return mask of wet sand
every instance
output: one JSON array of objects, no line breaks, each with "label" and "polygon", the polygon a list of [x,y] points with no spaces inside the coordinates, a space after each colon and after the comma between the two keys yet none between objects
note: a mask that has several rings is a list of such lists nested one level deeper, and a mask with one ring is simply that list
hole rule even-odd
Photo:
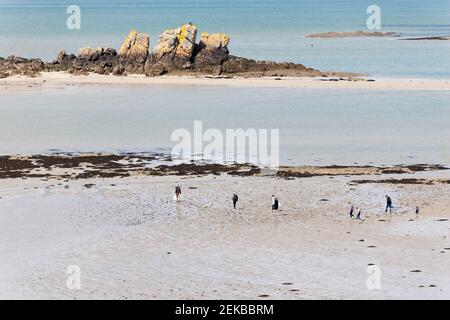
[{"label": "wet sand", "polygon": [[171,76],[149,77],[142,75],[131,75],[124,77],[119,76],[91,74],[87,76],[74,76],[68,73],[60,72],[44,72],[40,76],[33,78],[22,76],[16,76],[0,79],[0,90],[27,90],[35,88],[53,88],[64,87],[72,85],[134,85],[132,86],[142,85],[146,86],[153,85],[174,85],[207,86],[211,85],[247,87],[288,88],[327,89],[352,89],[395,90],[407,90],[446,91],[450,90],[450,80],[442,79],[413,79],[367,78],[337,78],[329,77],[323,78],[301,77],[271,77],[249,78],[238,77],[230,78],[222,78],[179,76]]},{"label": "wet sand", "polygon": [[[313,299],[447,299],[450,295],[450,274],[448,270],[450,249],[450,199],[450,183],[421,184],[355,183],[354,180],[418,179],[429,180],[450,180],[450,170],[412,170],[408,173],[357,172],[353,175],[319,175],[306,178],[294,177],[231,176],[227,173],[153,176],[140,175],[124,177],[77,179],[23,177],[19,178],[0,179],[0,235],[1,247],[0,298],[106,299]],[[81,271],[81,290],[70,290],[66,287],[67,267],[78,265]],[[367,268],[373,264],[381,269],[381,290],[369,290],[366,285],[368,277]],[[348,216],[349,202],[363,209],[363,221],[350,220]],[[384,213],[384,194],[391,194],[396,207],[392,216]],[[281,210],[277,215],[270,212],[270,199],[273,193],[280,199]],[[182,201],[177,204],[172,200],[174,185],[178,182],[183,187]],[[239,193],[238,212],[232,210],[231,197],[233,192]],[[422,209],[418,217],[414,212],[416,204]],[[338,168],[343,172],[350,169]]]}]

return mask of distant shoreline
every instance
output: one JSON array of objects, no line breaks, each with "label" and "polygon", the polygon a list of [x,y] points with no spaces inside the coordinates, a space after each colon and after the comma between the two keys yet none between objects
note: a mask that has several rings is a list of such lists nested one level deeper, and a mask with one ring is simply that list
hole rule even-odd
[{"label": "distant shoreline", "polygon": [[450,91],[450,79],[416,79],[341,77],[223,77],[201,76],[170,76],[148,77],[144,75],[134,75],[122,76],[93,74],[76,76],[66,72],[44,72],[37,77],[16,76],[0,79],[0,92],[6,92],[41,89],[62,88],[72,85],[80,86],[87,85],[138,86],[170,85],[215,86],[257,87],[268,88],[325,89],[353,89],[376,90],[399,90]]},{"label": "distant shoreline", "polygon": [[320,39],[330,39],[353,38],[397,38],[398,40],[411,41],[424,41],[428,40],[449,41],[450,37],[449,35],[442,35],[419,37],[402,37],[402,34],[397,32],[377,32],[379,31],[371,32],[366,32],[359,30],[361,31],[347,32],[333,32],[335,31],[317,33],[311,34],[306,35],[305,38]]},{"label": "distant shoreline", "polygon": [[367,32],[359,30],[360,31],[348,32],[326,32],[311,34],[304,36],[307,38],[330,39],[343,38],[366,37],[374,37],[378,38],[383,37],[400,37],[401,35],[400,33],[394,32],[377,32],[379,31],[371,32]]}]

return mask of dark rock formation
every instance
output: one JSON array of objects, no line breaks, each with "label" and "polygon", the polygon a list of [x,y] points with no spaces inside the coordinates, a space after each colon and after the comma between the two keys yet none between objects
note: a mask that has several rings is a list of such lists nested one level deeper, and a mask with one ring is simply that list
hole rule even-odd
[{"label": "dark rock formation", "polygon": [[301,64],[290,63],[286,62],[282,63],[278,63],[271,61],[259,61],[233,56],[229,56],[229,58],[221,65],[222,73],[249,76],[319,76],[322,74],[320,71],[308,68]]},{"label": "dark rock formation", "polygon": [[150,40],[148,35],[132,30],[128,35],[118,52],[111,48],[93,48],[87,47],[79,50],[78,55],[68,54],[64,51],[60,51],[53,62],[45,64],[39,59],[27,59],[11,56],[6,59],[0,58],[0,77],[6,77],[17,74],[35,76],[42,71],[66,71],[76,75],[85,75],[89,73],[121,75],[134,74],[144,74],[148,76],[159,76],[167,73],[177,75],[214,75],[229,76],[233,75],[254,77],[269,76],[281,77],[286,76],[318,76],[323,75],[338,76],[355,76],[350,74],[338,73],[323,73],[300,64],[288,63],[278,63],[270,61],[257,61],[230,55],[228,47],[231,38],[227,35],[220,33],[216,34],[202,33],[199,43],[196,43],[197,27],[189,23],[177,28],[164,31],[159,38],[159,43],[149,55]]},{"label": "dark rock formation", "polygon": [[37,76],[40,72],[44,70],[45,64],[41,59],[28,59],[20,57],[13,56],[9,56],[9,57],[5,59],[0,57],[0,78],[4,78],[9,76],[18,75],[24,75],[33,77]]},{"label": "dark rock formation", "polygon": [[407,38],[398,39],[401,40],[415,41],[426,40],[433,40],[444,41],[448,41],[450,40],[450,36],[430,36],[428,37],[423,37]]},{"label": "dark rock formation", "polygon": [[65,52],[67,51],[59,51],[57,55],[56,60],[52,63],[56,64],[65,65],[69,65],[72,60],[76,59],[76,55],[72,54],[69,55]]},{"label": "dark rock formation", "polygon": [[222,73],[222,69],[221,67],[224,62],[228,60],[229,56],[228,43],[229,45],[230,40],[229,36],[225,34],[216,34],[202,33],[200,43],[197,45],[194,60],[195,67],[200,70],[213,73]]},{"label": "dark rock formation", "polygon": [[109,48],[84,48],[79,51],[79,53],[76,60],[75,58],[73,66],[76,74],[77,73],[94,72],[100,74],[109,74],[113,71],[114,67],[118,65],[119,58],[115,49]]},{"label": "dark rock formation", "polygon": [[144,71],[145,75],[150,76],[160,76],[167,73],[168,71],[166,66],[164,63],[155,61],[154,56],[150,55],[146,62],[144,69]]},{"label": "dark rock formation", "polygon": [[110,74],[118,63],[118,58],[116,50],[111,48],[91,48],[87,47],[79,50],[78,57],[72,54],[68,55],[65,51],[60,51],[57,56],[56,60],[49,64],[46,69],[49,71],[68,71],[76,75],[84,75],[90,72],[101,74]]}]

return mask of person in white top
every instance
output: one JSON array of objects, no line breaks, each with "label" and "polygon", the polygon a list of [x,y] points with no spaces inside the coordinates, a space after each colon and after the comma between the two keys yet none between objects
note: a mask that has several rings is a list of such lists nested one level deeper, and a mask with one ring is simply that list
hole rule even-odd
[{"label": "person in white top", "polygon": [[277,198],[277,196],[276,198],[273,194],[272,197],[272,214],[274,210],[275,211],[278,213],[279,206],[279,202]]}]

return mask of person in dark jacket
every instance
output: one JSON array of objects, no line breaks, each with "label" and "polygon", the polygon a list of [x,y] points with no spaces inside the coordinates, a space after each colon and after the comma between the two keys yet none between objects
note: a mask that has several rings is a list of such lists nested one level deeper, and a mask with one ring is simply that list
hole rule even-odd
[{"label": "person in dark jacket", "polygon": [[387,195],[385,196],[386,198],[386,207],[385,212],[387,213],[389,209],[390,214],[391,212],[392,214],[392,206],[393,206],[391,197]]},{"label": "person in dark jacket", "polygon": [[352,204],[350,210],[349,214],[351,219],[355,218],[354,217],[354,207]]},{"label": "person in dark jacket", "polygon": [[274,210],[275,211],[278,213],[279,206],[279,202],[277,198],[278,197],[272,196],[272,214]]},{"label": "person in dark jacket", "polygon": [[361,215],[362,213],[361,208],[358,208],[357,210],[358,212],[356,218],[356,220],[361,220],[362,221]]},{"label": "person in dark jacket", "polygon": [[233,203],[234,210],[236,210],[236,208],[238,200],[239,199],[237,194],[235,193],[233,193],[232,201]]},{"label": "person in dark jacket", "polygon": [[181,187],[177,184],[175,188],[175,191],[176,201],[179,201],[179,198],[181,194]]}]

